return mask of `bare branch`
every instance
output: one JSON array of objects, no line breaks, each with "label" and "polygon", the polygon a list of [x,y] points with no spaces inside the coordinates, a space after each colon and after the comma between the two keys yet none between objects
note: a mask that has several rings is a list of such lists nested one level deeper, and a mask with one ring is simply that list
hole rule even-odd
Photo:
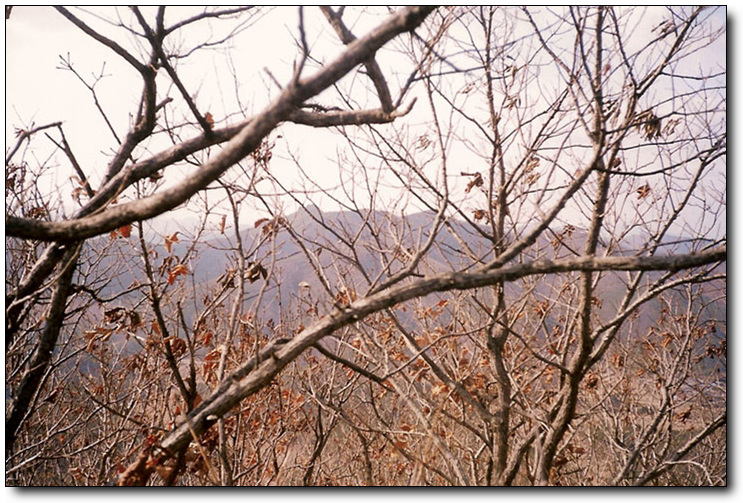
[{"label": "bare branch", "polygon": [[126,203],[91,216],[71,221],[52,223],[6,216],[6,235],[27,239],[36,239],[48,241],[77,241],[110,231],[135,221],[146,220],[176,207],[220,177],[228,169],[255,149],[266,135],[272,131],[278,123],[288,119],[296,107],[333,83],[398,34],[412,29],[419,24],[432,9],[428,8],[404,8],[366,36],[350,44],[345,52],[333,62],[326,65],[312,77],[299,82],[298,86],[286,89],[277,99],[247,125],[209,162],[191,177],[174,187],[137,201]]},{"label": "bare branch", "polygon": [[295,360],[299,354],[342,327],[354,323],[370,314],[393,306],[403,301],[432,293],[460,289],[469,289],[492,284],[499,281],[511,281],[528,275],[572,271],[629,270],[662,270],[692,267],[718,262],[726,259],[726,246],[705,252],[667,257],[610,257],[606,258],[584,257],[559,261],[544,261],[521,264],[496,270],[486,270],[481,272],[446,274],[420,280],[357,300],[342,310],[336,310],[282,345],[271,345],[262,352],[257,364],[253,359],[230,376],[223,386],[207,399],[190,415],[187,421],[172,431],[159,445],[166,458],[170,453],[177,452],[191,441],[192,431],[199,435],[243,399],[267,385],[286,365]]},{"label": "bare branch", "polygon": [[147,72],[146,66],[138,60],[116,42],[107,38],[94,30],[64,7],[56,6],[57,11],[88,35],[102,44],[108,47],[125,60],[144,76]]}]

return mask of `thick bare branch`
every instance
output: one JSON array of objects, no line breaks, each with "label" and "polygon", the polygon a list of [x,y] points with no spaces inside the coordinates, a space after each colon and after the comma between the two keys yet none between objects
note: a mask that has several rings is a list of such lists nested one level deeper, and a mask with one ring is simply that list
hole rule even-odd
[{"label": "thick bare branch", "polygon": [[344,53],[333,62],[326,65],[312,77],[300,81],[298,85],[284,90],[278,98],[228,142],[220,153],[191,176],[176,186],[149,197],[109,209],[94,215],[71,221],[52,223],[6,216],[6,232],[8,236],[49,241],[75,241],[108,232],[135,221],[146,220],[178,206],[219,178],[228,169],[255,149],[265,137],[281,122],[288,119],[300,104],[329,86],[367,58],[391,39],[401,33],[416,28],[433,8],[406,8],[393,15],[390,19],[364,37],[348,45]]},{"label": "thick bare branch", "polygon": [[[391,113],[394,108],[389,87],[379,65],[372,56],[364,65],[375,87],[382,106],[382,110],[387,113]],[[342,19],[342,11],[335,12],[331,7],[323,6],[321,10],[343,43],[347,45],[356,40],[356,36],[348,29]]]},{"label": "thick bare branch", "polygon": [[97,32],[73,14],[67,9],[61,6],[57,6],[57,11],[85,33],[100,43],[108,47],[125,60],[139,72],[144,75],[147,71],[146,65],[139,61],[131,54],[122,47],[116,42]]},{"label": "thick bare branch", "polygon": [[357,300],[342,310],[337,309],[283,344],[270,346],[264,350],[257,362],[253,359],[231,375],[222,386],[188,417],[186,421],[167,435],[160,445],[165,456],[179,451],[191,442],[194,434],[199,435],[208,429],[216,420],[238,404],[243,399],[269,384],[278,373],[307,349],[342,327],[356,322],[373,313],[393,306],[401,302],[433,293],[487,286],[499,281],[510,281],[530,275],[574,271],[629,270],[677,270],[718,262],[726,259],[726,246],[704,252],[666,257],[583,257],[558,261],[542,261],[520,264],[495,270],[483,270],[479,272],[445,274],[420,280]]}]

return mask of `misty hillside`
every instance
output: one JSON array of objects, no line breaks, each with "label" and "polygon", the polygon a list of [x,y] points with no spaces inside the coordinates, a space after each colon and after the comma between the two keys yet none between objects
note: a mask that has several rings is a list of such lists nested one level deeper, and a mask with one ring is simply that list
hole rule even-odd
[{"label": "misty hillside", "polygon": [[[266,231],[271,225],[271,220],[245,226],[241,232],[244,247],[251,252],[245,258],[254,270],[253,281],[245,284],[245,304],[248,309],[263,287],[263,276],[257,272],[261,267],[269,276],[258,314],[265,321],[279,322],[281,309],[296,310],[302,302],[315,302],[328,297],[308,259],[308,253],[325,275],[334,295],[348,286],[361,295],[368,290],[370,281],[383,281],[387,277],[379,249],[391,250],[397,244],[391,236],[398,236],[404,246],[413,248],[428,238],[435,215],[428,211],[402,218],[375,211],[363,217],[353,212],[323,212],[313,207],[287,216],[284,224],[275,227],[276,233]],[[186,295],[183,307],[187,319],[192,320],[205,299],[220,291],[230,270],[237,268],[237,254],[234,250],[234,236],[227,230],[224,235],[213,232],[198,243],[193,258],[186,261],[197,295]],[[471,262],[462,248],[486,261],[492,258],[492,242],[461,221],[451,220],[448,227],[441,228],[432,247],[416,272],[422,276],[457,270]],[[114,296],[144,278],[140,259],[131,257],[137,250],[126,239],[111,241],[111,254],[106,265],[122,271],[105,290],[106,296]],[[525,254],[525,259],[566,258],[580,253],[584,247],[585,231],[576,228],[567,234],[561,229],[555,232],[547,231]],[[616,312],[626,292],[627,274],[622,272],[607,272],[597,284],[596,296],[601,302],[595,311],[604,319]],[[661,308],[657,300],[651,300],[641,308],[633,322],[634,334],[647,333],[657,322]],[[564,279],[560,275],[543,277],[534,287],[534,296],[550,297]],[[152,263],[164,278],[166,271],[160,267],[168,259],[163,246],[155,242]],[[711,303],[709,316],[724,324],[726,320],[726,301]],[[179,261],[192,243],[183,240],[172,244],[172,254]],[[136,305],[142,301],[142,294],[135,292],[118,298],[121,306]],[[678,253],[689,250],[683,239],[675,236],[666,239]],[[643,242],[636,236],[631,242],[619,243],[618,249],[632,250]],[[506,290],[515,296],[524,285],[519,281],[506,284]],[[179,277],[171,289],[181,286],[188,290],[191,280]],[[132,266],[124,268],[118,261],[128,253]],[[403,267],[399,261],[389,265],[393,273]],[[545,322],[547,328],[556,325],[557,321],[548,316]],[[431,294],[431,299],[446,298],[446,294]],[[318,312],[323,315],[323,305],[329,310],[330,305],[321,303]],[[648,273],[646,277],[651,278],[664,273]],[[682,292],[676,292],[679,302],[683,302]],[[725,271],[726,263],[719,269]]]}]

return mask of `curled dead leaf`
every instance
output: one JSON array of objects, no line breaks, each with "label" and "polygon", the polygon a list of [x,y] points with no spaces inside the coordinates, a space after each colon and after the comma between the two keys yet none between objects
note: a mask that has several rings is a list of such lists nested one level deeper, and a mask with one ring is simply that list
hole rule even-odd
[{"label": "curled dead leaf", "polygon": [[179,264],[169,271],[168,278],[168,284],[172,285],[178,276],[187,274],[188,270],[184,264]]},{"label": "curled dead leaf", "polygon": [[474,187],[478,187],[482,186],[484,182],[482,176],[479,172],[472,174],[468,175],[473,177],[471,181],[468,184],[465,190],[465,193],[469,193]]},{"label": "curled dead leaf", "polygon": [[166,236],[164,245],[167,252],[169,253],[171,252],[172,244],[179,241],[178,236],[178,230],[171,235]]},{"label": "curled dead leaf", "polygon": [[220,222],[219,228],[220,234],[224,234],[225,227],[226,223],[226,215],[223,215]]},{"label": "curled dead leaf", "polygon": [[644,199],[651,193],[651,189],[649,184],[646,183],[646,184],[636,190],[637,195],[637,199],[640,200]]}]

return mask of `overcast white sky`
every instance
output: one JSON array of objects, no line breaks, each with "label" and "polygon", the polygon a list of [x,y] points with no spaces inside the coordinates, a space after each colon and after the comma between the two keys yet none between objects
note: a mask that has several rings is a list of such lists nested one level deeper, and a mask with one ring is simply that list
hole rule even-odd
[{"label": "overcast white sky", "polygon": [[[6,23],[6,149],[15,143],[14,127],[40,126],[62,119],[68,140],[94,186],[115,142],[92,101],[91,94],[71,72],[59,69],[60,56],[69,57],[80,74],[92,83],[95,75],[107,75],[95,86],[99,99],[118,134],[122,136],[129,125],[130,113],[135,110],[141,91],[140,77],[131,67],[109,49],[98,44],[49,7],[14,7],[10,22]],[[255,26],[242,32],[232,41],[234,73],[239,77],[236,83],[224,58],[213,58],[210,52],[196,53],[178,65],[178,72],[202,112],[210,111],[219,126],[235,122],[260,110],[277,90],[264,69],[268,69],[279,82],[287,82],[297,53],[293,39],[297,34],[298,8],[267,9]],[[341,141],[330,132],[306,128],[291,128],[295,134],[285,140],[295,154],[302,154],[303,166],[317,180],[333,185],[332,170],[327,169],[328,162],[335,162],[335,146]],[[314,53],[330,58],[337,53],[339,43],[335,34],[329,30],[318,9],[305,9],[309,43]],[[197,41],[222,36],[220,31],[212,32],[202,26],[181,37],[185,48]],[[122,31],[100,23],[95,27],[138,55],[131,37],[122,36]],[[68,170],[49,170],[48,186],[73,189]],[[382,9],[377,19],[365,17],[362,24],[346,19],[360,36],[388,14]],[[166,10],[166,25],[188,15],[188,11],[202,9],[174,7]],[[173,219],[172,215],[157,220],[162,231],[172,232],[177,228],[170,225]],[[160,96],[178,95],[176,89],[168,93],[170,83],[163,74]],[[124,21],[131,15],[125,7],[118,11]],[[155,152],[169,145],[151,143],[150,148]],[[285,159],[282,169],[293,171],[292,163]],[[88,23],[91,17],[77,12]],[[111,17],[111,9],[105,9],[106,17]],[[192,120],[184,108],[182,116]],[[66,165],[66,161],[60,157],[60,164]]]},{"label": "overcast white sky", "polygon": [[[36,126],[63,119],[66,135],[83,167],[95,184],[115,142],[92,102],[90,93],[70,72],[58,69],[60,57],[68,54],[82,76],[91,80],[94,74],[106,74],[96,88],[102,105],[120,136],[124,134],[141,92],[140,79],[136,72],[108,49],[93,41],[50,7],[14,7],[10,22],[6,22],[6,146],[14,145],[14,126],[28,127],[33,122]],[[278,8],[268,11],[255,27],[244,31],[233,40],[235,73],[238,77],[237,93],[243,114],[250,115],[267,102],[266,89],[276,90],[263,69],[267,67],[279,82],[287,82],[297,52],[293,44],[298,18],[296,8]],[[215,62],[221,60],[208,53],[198,54],[179,64],[178,71],[201,111],[210,111],[219,125],[236,122],[241,116],[226,116],[240,110],[230,69]],[[303,165],[313,178],[329,186],[336,184],[335,169],[327,169],[334,161],[339,138],[331,132],[306,128],[289,128],[290,138],[283,139],[294,154],[300,155]],[[338,42],[334,33],[328,30],[317,9],[306,9],[308,40],[315,53],[330,58],[337,50]],[[48,185],[74,189],[64,159],[59,160],[65,169],[49,171]],[[126,47],[136,51],[131,37],[122,37],[121,31],[101,23],[96,26]],[[185,46],[196,40],[205,40],[214,34],[201,28],[187,33],[183,40]],[[659,9],[646,11],[642,22],[655,26],[664,12]],[[359,36],[379,20],[364,17],[365,25],[351,25]],[[166,25],[183,15],[180,8],[166,9]],[[416,114],[427,106],[419,100],[414,113],[404,119],[408,123],[416,123]],[[172,232],[171,217],[157,219],[164,231]],[[160,92],[167,96],[169,81],[163,76]],[[281,167],[289,173],[293,171],[292,163],[285,159]],[[124,7],[118,10],[124,21],[132,14]],[[149,145],[155,152],[168,145],[153,143]],[[387,71],[396,70],[395,65],[382,65]],[[183,109],[182,116],[188,118],[189,112]],[[390,78],[393,94],[397,88]]]}]

